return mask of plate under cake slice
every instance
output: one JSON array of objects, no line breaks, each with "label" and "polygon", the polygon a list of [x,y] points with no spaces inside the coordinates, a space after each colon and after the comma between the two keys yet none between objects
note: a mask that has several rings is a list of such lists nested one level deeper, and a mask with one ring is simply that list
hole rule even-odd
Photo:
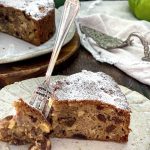
[{"label": "plate under cake slice", "polygon": [[124,95],[115,81],[109,76],[101,72],[95,73],[88,71],[82,71],[82,72],[69,76],[62,80],[57,81],[53,86],[53,95],[50,101],[50,107],[52,107],[52,120],[53,136],[61,138],[81,138],[93,140],[101,140],[121,142],[127,142],[130,129],[129,130],[130,118],[130,110],[128,104]]},{"label": "plate under cake slice", "polygon": [[15,36],[15,37],[20,38],[26,41],[36,45],[39,45],[45,42],[50,39],[50,38],[53,34],[55,30],[55,8],[53,0],[0,0],[0,31]]},{"label": "plate under cake slice", "polygon": [[9,116],[1,120],[0,121],[0,140],[6,142],[10,142],[8,143],[18,145],[30,143],[33,145],[30,148],[30,150],[50,150],[51,146],[50,140],[49,139],[49,135],[51,130],[51,126],[49,123],[41,113],[36,109],[30,106],[22,100],[21,99],[19,100],[14,102],[14,106],[16,110],[16,115],[12,116]]}]

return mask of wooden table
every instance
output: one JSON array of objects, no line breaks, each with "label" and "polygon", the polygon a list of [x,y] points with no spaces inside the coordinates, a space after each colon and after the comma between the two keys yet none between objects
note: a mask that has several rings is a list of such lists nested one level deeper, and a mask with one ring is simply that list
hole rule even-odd
[{"label": "wooden table", "polygon": [[150,99],[150,86],[143,84],[134,79],[127,75],[126,74],[115,67],[111,65],[105,63],[101,63],[95,60],[92,55],[88,52],[81,46],[80,46],[79,50],[79,54],[73,59],[71,59],[71,62],[69,62],[66,64],[60,67],[54,71],[54,75],[59,75],[57,74],[63,75],[67,75],[75,73],[85,69],[88,70],[96,72],[98,71],[102,71],[112,76],[118,83],[131,89],[132,90],[138,91],[140,93]]}]

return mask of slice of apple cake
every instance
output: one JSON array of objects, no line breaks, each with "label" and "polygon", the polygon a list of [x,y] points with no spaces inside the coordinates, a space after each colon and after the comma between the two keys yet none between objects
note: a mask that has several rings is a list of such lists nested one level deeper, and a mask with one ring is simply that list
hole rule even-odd
[{"label": "slice of apple cake", "polygon": [[109,141],[124,142],[128,141],[130,118],[130,110],[126,99],[124,95],[115,81],[109,76],[101,72],[95,73],[88,71],[81,71],[83,72],[69,76],[62,80],[57,81],[53,86],[53,95],[50,100],[50,106],[52,110],[51,116],[52,120],[53,136],[61,138],[81,138],[93,140],[104,140]]}]

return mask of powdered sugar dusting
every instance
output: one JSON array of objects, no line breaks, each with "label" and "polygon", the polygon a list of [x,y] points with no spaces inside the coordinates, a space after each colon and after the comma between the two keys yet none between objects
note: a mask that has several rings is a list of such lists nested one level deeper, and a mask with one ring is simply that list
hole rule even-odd
[{"label": "powdered sugar dusting", "polygon": [[109,76],[104,73],[101,72],[95,73],[89,71],[85,71],[85,70],[81,72],[70,76],[61,81],[57,81],[55,84],[54,94],[57,96],[58,100],[74,100],[78,101],[85,100],[98,100],[114,105],[119,108],[124,109],[128,109],[128,104],[124,95],[121,91],[119,87],[115,81]]},{"label": "powdered sugar dusting", "polygon": [[47,15],[50,10],[53,9],[54,9],[54,4],[53,0],[0,0],[0,4],[5,6],[6,7],[12,7],[20,10],[25,12],[25,13],[33,18],[33,19],[38,20],[42,18],[46,15]]}]

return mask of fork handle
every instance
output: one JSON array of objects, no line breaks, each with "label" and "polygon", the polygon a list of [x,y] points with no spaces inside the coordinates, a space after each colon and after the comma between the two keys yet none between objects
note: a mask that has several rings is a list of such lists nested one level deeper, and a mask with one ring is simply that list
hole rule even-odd
[{"label": "fork handle", "polygon": [[53,51],[51,57],[48,67],[46,74],[46,81],[48,85],[50,82],[50,78],[55,65],[57,59],[63,43],[72,24],[78,12],[79,8],[79,1],[77,0],[66,0],[65,5],[64,3],[64,7],[63,14],[62,13],[60,24],[57,32],[56,39],[54,45]]}]

